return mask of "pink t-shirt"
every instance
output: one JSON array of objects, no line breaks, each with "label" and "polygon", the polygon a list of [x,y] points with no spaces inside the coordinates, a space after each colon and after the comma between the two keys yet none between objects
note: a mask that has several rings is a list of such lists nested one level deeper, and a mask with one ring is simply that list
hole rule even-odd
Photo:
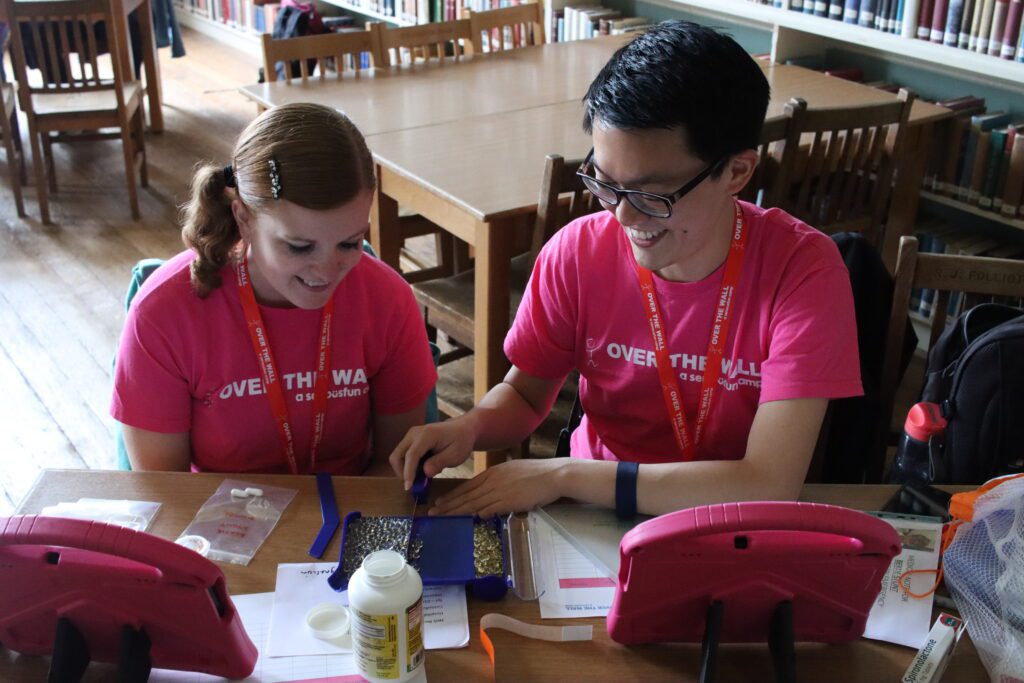
[{"label": "pink t-shirt", "polygon": [[[123,331],[117,360],[111,412],[115,419],[133,427],[163,433],[190,432],[193,470],[228,472],[289,472],[278,432],[246,325],[232,266],[222,272],[223,285],[201,300],[190,287],[189,266],[195,254],[188,250],[171,259],[150,276],[132,302]],[[436,374],[420,312],[408,284],[393,269],[377,259],[364,255],[338,286],[334,299],[331,371],[325,433],[317,457],[316,469],[350,475],[360,474],[370,462],[371,415],[404,413],[424,402],[435,383]],[[301,471],[307,471],[312,429],[312,396],[321,311],[260,306],[285,396]]]},{"label": "pink t-shirt", "polygon": [[[571,453],[578,457],[648,463],[680,461],[681,457],[660,388],[648,323],[642,304],[635,259],[624,231],[611,213],[604,211],[576,220],[558,232],[541,252],[504,348],[509,360],[522,371],[541,378],[561,378],[574,368],[581,371],[580,394],[585,417],[571,439]],[[862,394],[850,277],[831,239],[780,210],[764,210],[741,201],[750,234],[737,290],[720,381],[698,451],[698,459],[742,459],[755,412],[760,403],[795,398],[837,398]],[[720,291],[724,265],[703,280],[689,283],[667,281],[655,276],[657,296],[669,335],[668,344],[692,433],[713,315]]]}]

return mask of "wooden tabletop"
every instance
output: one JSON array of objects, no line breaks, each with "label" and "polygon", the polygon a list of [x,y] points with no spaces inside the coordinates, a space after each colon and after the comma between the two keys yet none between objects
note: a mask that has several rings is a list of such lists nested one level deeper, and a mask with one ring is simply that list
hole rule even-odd
[{"label": "wooden tabletop", "polygon": [[[595,641],[556,644],[530,640],[497,629],[489,632],[497,654],[494,673],[479,640],[479,621],[482,614],[497,611],[540,624],[538,603],[520,601],[511,595],[494,604],[469,599],[471,644],[466,649],[429,651],[426,661],[430,681],[542,681],[695,681],[699,668],[700,644],[652,645],[625,648],[609,640],[602,619],[544,620],[545,624],[593,624]],[[42,474],[19,507],[18,513],[35,513],[45,506],[86,497],[159,501],[163,503],[151,532],[167,538],[176,538],[223,479],[223,475],[48,470]],[[248,482],[294,488],[299,492],[274,531],[248,567],[221,565],[233,595],[274,590],[277,563],[310,561],[306,552],[321,524],[314,478],[306,476],[263,475],[243,477]],[[914,655],[906,648],[862,639],[844,646],[798,644],[796,662],[800,681],[897,681]],[[355,510],[371,514],[408,514],[408,499],[395,478],[334,478],[340,514]],[[724,645],[720,648],[718,681],[763,681],[772,664],[767,647]],[[889,498],[895,487],[855,487],[808,485],[801,499],[875,510]],[[0,655],[0,681],[13,682],[44,680],[47,662],[44,658],[18,656],[5,650]],[[972,644],[964,638],[942,682],[948,683],[985,681],[985,674]],[[87,675],[89,681],[110,680],[112,669],[94,664]],[[341,535],[337,533],[323,558],[337,557]],[[436,480],[434,494],[451,487],[454,480]]]},{"label": "wooden tabletop", "polygon": [[312,79],[304,84],[299,80],[250,85],[241,89],[242,94],[267,107],[294,102],[314,102],[344,111],[366,136],[456,120],[472,116],[536,107],[564,101],[580,101],[589,84],[614,51],[629,40],[629,36],[606,36],[593,40],[558,43],[473,56],[456,62],[432,62],[361,71],[358,75],[347,73],[341,78]]}]

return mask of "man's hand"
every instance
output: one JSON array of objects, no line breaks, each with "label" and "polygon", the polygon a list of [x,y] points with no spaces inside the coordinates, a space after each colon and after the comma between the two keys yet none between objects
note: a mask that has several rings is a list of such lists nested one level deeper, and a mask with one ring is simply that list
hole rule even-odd
[{"label": "man's hand", "polygon": [[430,450],[435,454],[424,464],[424,472],[429,477],[434,477],[447,467],[458,466],[467,460],[472,453],[475,437],[471,422],[464,417],[412,428],[408,431],[389,457],[390,464],[397,476],[403,478],[405,489],[409,489],[413,482],[419,461]]},{"label": "man's hand", "polygon": [[571,465],[569,458],[529,459],[511,461],[494,466],[436,500],[430,514],[458,515],[471,514],[484,518],[507,513],[525,511],[551,503],[563,496],[561,482]]}]

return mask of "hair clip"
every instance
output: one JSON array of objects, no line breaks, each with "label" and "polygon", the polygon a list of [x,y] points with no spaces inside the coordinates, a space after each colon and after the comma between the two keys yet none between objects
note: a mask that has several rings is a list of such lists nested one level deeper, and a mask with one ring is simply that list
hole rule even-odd
[{"label": "hair clip", "polygon": [[275,158],[268,161],[272,197],[276,200],[280,198],[282,190],[278,166]]},{"label": "hair clip", "polygon": [[228,165],[222,168],[223,179],[225,186],[229,188],[237,188],[237,183],[232,165]]}]

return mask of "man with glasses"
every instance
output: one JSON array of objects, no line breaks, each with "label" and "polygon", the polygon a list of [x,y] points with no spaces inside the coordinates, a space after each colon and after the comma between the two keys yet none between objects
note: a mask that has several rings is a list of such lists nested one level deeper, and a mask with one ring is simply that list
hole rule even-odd
[{"label": "man with glasses", "polygon": [[495,466],[436,502],[436,512],[488,515],[528,509],[564,497],[615,507],[622,514],[656,514],[707,503],[743,500],[795,499],[803,483],[829,399],[861,394],[853,303],[848,273],[831,239],[778,209],[765,210],[735,199],[756,168],[758,139],[769,99],[769,86],[758,64],[727,36],[687,21],[662,22],[617,52],[592,83],[585,98],[584,128],[593,135],[593,149],[577,172],[606,210],[563,227],[542,250],[504,348],[514,367],[470,412],[454,420],[412,429],[391,456],[392,464],[409,485],[420,457],[432,450],[424,469],[429,476],[464,461],[473,450],[493,450],[517,445],[546,418],[569,371],[579,369],[583,419],[571,438],[571,458],[514,461]]}]

